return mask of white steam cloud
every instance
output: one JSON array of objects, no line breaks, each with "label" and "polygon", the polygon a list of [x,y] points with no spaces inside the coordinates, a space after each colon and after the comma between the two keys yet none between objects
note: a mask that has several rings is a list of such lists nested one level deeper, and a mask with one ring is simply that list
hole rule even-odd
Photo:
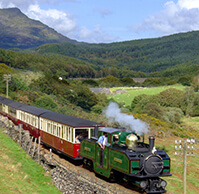
[{"label": "white steam cloud", "polygon": [[133,115],[128,115],[124,113],[121,113],[120,109],[117,103],[111,102],[110,102],[107,108],[104,110],[104,114],[110,122],[117,122],[119,123],[121,127],[127,128],[127,131],[131,131],[135,132],[139,135],[142,135],[143,133],[147,133],[149,129],[149,125],[143,121],[139,119],[135,119]]}]

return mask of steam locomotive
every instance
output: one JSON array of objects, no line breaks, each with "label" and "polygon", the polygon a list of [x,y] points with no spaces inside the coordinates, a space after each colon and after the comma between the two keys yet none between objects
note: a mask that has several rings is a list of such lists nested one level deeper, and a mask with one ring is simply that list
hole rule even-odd
[{"label": "steam locomotive", "polygon": [[[6,116],[17,125],[22,124],[24,129],[29,131],[31,135],[37,138],[40,136],[42,143],[49,146],[74,160],[80,160],[84,162],[84,164],[92,168],[95,172],[112,180],[122,179],[137,185],[144,191],[148,193],[162,193],[166,192],[165,188],[167,184],[166,181],[158,177],[171,176],[170,169],[170,159],[165,151],[154,148],[155,137],[151,136],[149,138],[149,144],[144,143],[144,138],[139,136],[135,133],[129,132],[124,129],[119,129],[107,127],[99,123],[62,114],[36,107],[13,101],[4,97],[0,96],[0,114]],[[103,152],[103,156],[101,155],[101,151],[97,142],[98,138],[105,133],[107,133],[107,143]],[[104,164],[99,163],[102,159]]]},{"label": "steam locomotive", "polygon": [[[81,151],[80,153],[84,160],[84,164],[89,166],[93,168],[95,172],[108,178],[113,179],[122,179],[137,185],[144,191],[148,193],[162,193],[166,192],[165,188],[167,184],[167,182],[159,177],[171,176],[170,169],[170,159],[166,152],[162,150],[155,148],[154,144],[155,140],[155,136],[149,136],[149,144],[144,143],[138,135],[132,132],[128,132],[124,129],[108,128],[102,128],[98,130],[99,136],[103,135],[104,132],[108,134],[107,140],[108,140],[104,150],[102,156],[101,155],[100,147],[97,142],[97,138],[93,137],[90,139],[86,139],[81,142]],[[101,160],[104,162],[101,164]]]}]

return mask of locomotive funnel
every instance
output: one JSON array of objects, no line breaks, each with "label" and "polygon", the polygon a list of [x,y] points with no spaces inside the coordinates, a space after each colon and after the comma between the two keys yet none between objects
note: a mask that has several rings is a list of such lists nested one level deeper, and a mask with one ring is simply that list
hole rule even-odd
[{"label": "locomotive funnel", "polygon": [[153,148],[155,143],[155,137],[153,136],[149,136],[149,151],[152,151]]}]

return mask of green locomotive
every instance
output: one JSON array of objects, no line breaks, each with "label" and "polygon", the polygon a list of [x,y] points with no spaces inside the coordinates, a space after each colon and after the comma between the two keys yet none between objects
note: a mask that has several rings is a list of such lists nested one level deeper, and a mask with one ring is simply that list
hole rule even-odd
[{"label": "green locomotive", "polygon": [[[162,193],[166,192],[165,188],[167,184],[164,180],[158,177],[171,176],[170,169],[170,159],[166,152],[162,150],[154,148],[155,137],[151,136],[149,138],[149,144],[144,143],[139,136],[134,133],[127,131],[123,129],[109,128],[103,128],[98,131],[98,134],[90,139],[86,139],[81,142],[81,149],[80,153],[84,160],[84,164],[92,167],[95,172],[104,176],[111,179],[116,179],[121,178],[125,180],[137,184],[144,191],[148,193]],[[101,149],[97,142],[98,138],[104,134],[104,133],[108,133],[107,139],[107,143],[103,152],[103,164],[101,164]]]}]

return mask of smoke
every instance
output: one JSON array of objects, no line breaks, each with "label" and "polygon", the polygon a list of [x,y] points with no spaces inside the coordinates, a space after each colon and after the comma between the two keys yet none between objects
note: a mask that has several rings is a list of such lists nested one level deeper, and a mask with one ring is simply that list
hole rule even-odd
[{"label": "smoke", "polygon": [[117,103],[111,102],[110,102],[107,108],[103,112],[107,119],[111,122],[115,122],[119,123],[121,127],[123,127],[127,129],[127,131],[131,131],[135,132],[139,135],[143,134],[148,132],[149,128],[149,125],[143,121],[139,119],[135,119],[133,115],[128,115],[124,113],[121,113],[120,109]]}]

